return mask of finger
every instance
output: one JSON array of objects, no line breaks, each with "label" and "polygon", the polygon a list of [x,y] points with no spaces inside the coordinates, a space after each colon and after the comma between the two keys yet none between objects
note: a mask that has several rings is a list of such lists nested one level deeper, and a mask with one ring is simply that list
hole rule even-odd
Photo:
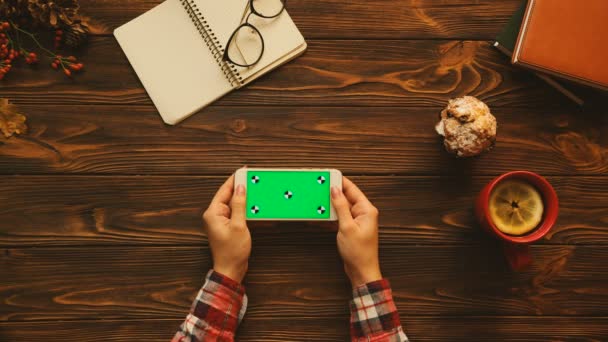
[{"label": "finger", "polygon": [[343,191],[346,198],[354,205],[361,207],[364,209],[371,209],[373,206],[362,191],[351,181],[347,178],[343,176]]},{"label": "finger", "polygon": [[345,227],[350,227],[354,222],[350,209],[350,204],[345,196],[341,190],[337,187],[331,187],[331,200],[334,207],[338,216],[339,224],[339,229],[341,230]]},{"label": "finger", "polygon": [[[221,204],[213,204],[209,206],[202,216],[204,226],[214,226],[222,219],[226,220],[230,218],[229,210],[222,207],[223,206],[227,208],[229,206],[219,203]],[[228,212],[226,215],[226,210]]]},{"label": "finger", "polygon": [[212,203],[214,204],[210,205],[203,215],[203,218],[208,219],[219,217],[230,218],[231,216],[231,212],[230,207],[228,204],[220,203]]},{"label": "finger", "polygon": [[372,206],[366,208],[354,206],[352,211],[355,222],[358,222],[360,227],[377,227],[379,213],[378,209]]},{"label": "finger", "polygon": [[222,203],[220,204],[219,204],[217,212],[218,214],[219,215],[226,218],[230,218],[231,216],[231,210],[229,206],[229,205]]},{"label": "finger", "polygon": [[231,204],[231,222],[233,226],[238,227],[246,227],[246,191],[245,186],[241,184],[237,186],[235,193],[232,197]]},{"label": "finger", "polygon": [[358,204],[353,205],[351,209],[351,212],[354,218],[364,215],[369,211],[367,206],[366,205],[361,203],[356,203]]},{"label": "finger", "polygon": [[218,203],[222,203],[227,204],[229,203],[233,193],[234,185],[234,175],[231,175],[218,190],[211,202],[213,204]]}]

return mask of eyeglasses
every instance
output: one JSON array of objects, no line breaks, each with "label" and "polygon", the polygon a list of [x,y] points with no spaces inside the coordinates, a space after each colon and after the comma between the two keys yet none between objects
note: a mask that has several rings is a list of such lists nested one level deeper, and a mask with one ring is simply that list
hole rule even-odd
[{"label": "eyeglasses", "polygon": [[[270,19],[278,17],[284,11],[287,0],[249,0],[248,5],[249,12],[244,23],[237,27],[230,37],[224,51],[223,60],[241,67],[249,67],[258,63],[261,59],[264,52],[264,41],[260,31],[254,25],[248,22],[251,16],[256,15],[261,18]],[[248,62],[248,60],[253,60],[253,62]],[[243,47],[242,51],[239,47]]]}]

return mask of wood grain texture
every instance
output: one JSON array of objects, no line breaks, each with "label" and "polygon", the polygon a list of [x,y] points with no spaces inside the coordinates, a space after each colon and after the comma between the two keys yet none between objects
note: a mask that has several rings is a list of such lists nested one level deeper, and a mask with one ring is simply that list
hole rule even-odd
[{"label": "wood grain texture", "polygon": [[[164,125],[111,33],[113,29],[155,6],[163,0],[80,0],[82,13],[91,17],[92,36],[89,46],[79,52],[87,70],[71,80],[46,67],[16,67],[0,85],[0,97],[7,97],[28,115],[29,135],[0,142],[0,341],[168,341],[185,316],[211,262],[207,242],[200,229],[200,214],[225,176],[244,164],[271,167],[337,167],[353,178],[381,210],[380,250],[383,272],[391,281],[404,326],[412,341],[607,341],[608,337],[608,118],[605,108],[606,94],[576,88],[591,107],[581,110],[530,73],[511,66],[509,60],[489,45],[522,0],[397,0],[391,1],[289,0],[288,10],[310,45],[305,55],[212,105],[175,128]],[[303,224],[252,225],[253,251],[246,283],[251,306],[237,336],[240,341],[347,341],[349,286],[345,278],[331,226]],[[508,272],[496,241],[482,233],[472,217],[472,201],[480,189],[495,175],[515,169],[527,169],[546,175],[560,196],[560,218],[549,236],[532,247],[535,265],[523,273]],[[492,152],[471,160],[456,160],[444,152],[432,126],[449,98],[469,94],[488,102],[499,123],[498,145]]]},{"label": "wood grain texture", "polygon": [[0,174],[37,174],[60,173],[95,174],[153,174],[182,175],[229,174],[244,164],[262,167],[336,167],[347,173],[373,174],[451,175],[457,170],[464,174],[494,175],[513,169],[527,169],[541,174],[570,175],[577,174],[600,175],[608,173],[608,113],[602,111],[582,113],[576,110],[537,108],[494,108],[498,123],[497,146],[489,153],[471,160],[459,160],[445,152],[440,138],[434,130],[441,107],[405,108],[385,107],[372,109],[355,107],[235,107],[213,106],[176,127],[165,127],[154,108],[147,106],[42,106],[28,105],[19,107],[29,116],[30,133],[26,136],[0,141]]},{"label": "wood grain texture", "polygon": [[[383,275],[391,279],[395,301],[405,316],[434,315],[460,316],[465,315],[519,315],[608,316],[608,296],[605,285],[608,281],[608,249],[604,246],[532,246],[535,263],[527,272],[514,273],[507,270],[498,247],[489,242],[480,246],[380,246],[380,256]],[[211,265],[207,247],[141,247],[125,246],[121,247],[89,248],[85,247],[59,248],[2,249],[0,259],[3,271],[12,276],[0,278],[0,321],[162,318],[184,318],[202,282],[203,276]],[[343,317],[346,325],[350,291],[336,247],[328,243],[335,240],[335,233],[328,232],[308,238],[321,242],[316,245],[308,243],[285,245],[271,241],[255,242],[245,283],[249,300],[247,319],[274,319],[278,320]]]},{"label": "wood grain texture", "polygon": [[[220,177],[157,177],[12,176],[4,177],[0,189],[0,246],[99,245],[198,245],[205,241],[200,229],[201,221],[200,216],[224,178]],[[403,246],[415,244],[485,244],[488,239],[480,230],[473,217],[472,208],[475,196],[492,177],[352,177],[380,210],[381,242],[388,245]],[[556,225],[543,243],[552,244],[608,244],[608,179],[604,177],[548,177],[560,197],[560,215]],[[302,224],[281,224],[271,227],[262,227],[255,239],[287,245],[301,243],[316,244],[321,242],[307,238],[326,229],[322,227]],[[333,246],[335,241],[325,241]],[[290,234],[282,234],[286,229]]]},{"label": "wood grain texture", "polygon": [[[478,341],[534,342],[557,341],[604,341],[608,335],[608,318],[604,317],[486,317],[482,316],[454,317],[424,317],[406,316],[403,320],[407,335],[413,341],[457,341],[470,342],[472,336]],[[52,342],[61,342],[73,340],[76,335],[79,342],[98,342],[101,335],[107,342],[130,342],[134,340],[142,340],[150,342],[167,342],[182,321],[178,319],[152,319],[150,320],[117,320],[66,322],[36,322],[36,329],[32,329],[31,322],[20,322],[0,323],[0,336],[6,337],[9,341],[36,342],[42,340]],[[310,319],[250,319],[246,317],[236,335],[239,341],[323,341],[347,341],[348,337],[344,316],[334,318]],[[400,310],[406,314],[408,310]]]},{"label": "wood grain texture", "polygon": [[[511,66],[507,58],[486,42],[462,41],[334,40],[309,41],[308,50],[304,55],[272,72],[244,88],[234,92],[217,101],[215,105],[275,105],[298,106],[327,105],[442,107],[449,98],[468,94],[478,96],[492,106],[506,106],[554,108],[564,106],[575,107],[566,98],[528,72]],[[15,68],[3,82],[2,94],[16,103],[45,105],[66,104],[152,104],[114,37],[94,37],[89,47],[82,54],[82,61],[87,64],[86,71],[71,80],[50,68]]]},{"label": "wood grain texture", "polygon": [[[519,5],[519,0],[496,1],[486,0],[479,1],[463,0],[452,0],[448,2],[441,0],[412,1],[408,0],[384,1],[379,0],[362,2],[354,1],[325,0],[319,1],[290,0],[287,8],[290,15],[304,36],[308,39],[328,38],[349,39],[410,39],[459,38],[481,40],[493,40]],[[132,0],[128,1],[110,0],[103,1],[81,0],[81,12],[89,17],[94,34],[111,34],[114,29],[159,4],[162,0]]]}]

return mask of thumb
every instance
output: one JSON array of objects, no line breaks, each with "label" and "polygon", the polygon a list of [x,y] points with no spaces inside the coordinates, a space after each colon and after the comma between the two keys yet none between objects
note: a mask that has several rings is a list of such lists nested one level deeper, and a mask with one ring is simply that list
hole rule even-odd
[{"label": "thumb", "polygon": [[243,184],[238,185],[234,194],[231,200],[231,219],[232,223],[236,226],[246,226],[246,190]]},{"label": "thumb", "polygon": [[341,189],[337,187],[331,187],[331,197],[332,203],[335,209],[338,216],[339,224],[340,229],[351,225],[352,221],[354,221],[350,210],[350,204],[347,199],[344,195]]}]

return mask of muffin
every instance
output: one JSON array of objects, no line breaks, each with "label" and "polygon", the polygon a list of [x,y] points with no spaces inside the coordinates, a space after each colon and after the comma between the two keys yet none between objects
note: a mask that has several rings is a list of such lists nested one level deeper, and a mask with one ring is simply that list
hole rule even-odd
[{"label": "muffin", "polygon": [[495,145],[497,124],[496,119],[491,113],[489,107],[483,102],[472,96],[466,96],[449,100],[447,107],[440,114],[440,120],[435,127],[438,134],[444,137],[444,145],[447,151],[459,157],[469,157],[478,155],[485,151],[489,150]]}]

